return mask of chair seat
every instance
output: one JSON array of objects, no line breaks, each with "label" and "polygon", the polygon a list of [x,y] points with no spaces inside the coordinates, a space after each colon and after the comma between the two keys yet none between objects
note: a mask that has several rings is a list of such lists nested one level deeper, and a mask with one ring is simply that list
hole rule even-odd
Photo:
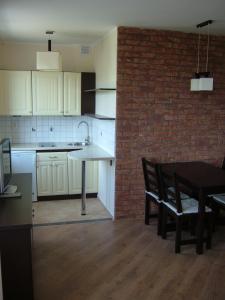
[{"label": "chair seat", "polygon": [[[163,204],[167,206],[170,209],[177,215],[179,216],[180,215],[193,214],[197,214],[198,212],[198,201],[192,198],[187,198],[189,199],[185,199],[181,200],[182,208],[183,208],[183,212],[182,213],[178,213],[176,208],[175,205],[174,203],[174,206],[171,202],[167,202],[163,201]],[[212,212],[211,208],[210,208],[206,206],[205,208],[205,212]]]},{"label": "chair seat", "polygon": [[[180,196],[182,200],[185,199],[191,198],[190,197],[190,196],[182,192],[180,192]],[[173,187],[169,187],[168,190],[173,191],[171,192],[175,193],[175,188]]]},{"label": "chair seat", "polygon": [[217,202],[221,204],[225,205],[225,194],[214,194],[216,195],[212,195],[213,199]]},{"label": "chair seat", "polygon": [[163,200],[159,199],[158,195],[152,192],[145,191],[145,193],[149,195],[155,199],[157,203],[162,203],[162,201]]}]

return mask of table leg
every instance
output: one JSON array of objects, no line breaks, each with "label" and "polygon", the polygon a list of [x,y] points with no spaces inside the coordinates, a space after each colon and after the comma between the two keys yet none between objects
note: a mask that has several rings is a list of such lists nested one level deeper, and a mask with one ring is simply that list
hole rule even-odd
[{"label": "table leg", "polygon": [[204,230],[204,226],[205,206],[204,195],[202,189],[200,189],[199,194],[199,210],[198,214],[197,231],[197,238],[196,253],[198,254],[202,254],[203,252],[203,246]]},{"label": "table leg", "polygon": [[86,192],[85,187],[86,185],[85,180],[86,166],[86,162],[84,161],[82,161],[82,194],[81,209],[81,215],[86,215]]}]

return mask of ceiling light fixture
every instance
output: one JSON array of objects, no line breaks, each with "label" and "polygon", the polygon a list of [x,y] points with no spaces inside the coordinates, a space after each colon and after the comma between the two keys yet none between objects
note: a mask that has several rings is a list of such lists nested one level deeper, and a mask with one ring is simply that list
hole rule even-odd
[{"label": "ceiling light fixture", "polygon": [[37,70],[46,71],[61,71],[62,69],[62,63],[61,54],[58,52],[56,52],[52,51],[51,36],[56,32],[52,31],[46,31],[46,35],[48,35],[48,51],[44,52],[37,52],[36,55],[36,63]]},{"label": "ceiling light fixture", "polygon": [[[208,63],[209,43],[209,25],[213,23],[213,21],[212,20],[208,20],[206,21],[201,23],[195,26],[199,29],[198,41],[197,60],[197,69],[195,75],[194,73],[194,78],[191,79],[191,91],[212,91],[213,89],[213,79],[212,75],[208,70]],[[201,72],[199,71],[200,59],[200,43],[201,37],[200,32],[200,28],[205,27],[203,26],[208,26],[207,42],[206,59],[206,64],[205,71]]]}]

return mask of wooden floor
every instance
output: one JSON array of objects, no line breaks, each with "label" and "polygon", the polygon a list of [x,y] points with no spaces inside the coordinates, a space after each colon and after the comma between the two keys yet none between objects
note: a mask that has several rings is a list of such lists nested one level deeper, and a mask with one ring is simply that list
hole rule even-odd
[{"label": "wooden floor", "polygon": [[33,224],[38,225],[67,222],[94,220],[105,219],[110,219],[112,218],[108,211],[105,208],[101,202],[98,198],[86,198],[86,215],[81,215],[81,199],[58,200],[42,201],[38,201],[33,203],[34,215],[33,220]]},{"label": "wooden floor", "polygon": [[206,252],[202,255],[196,255],[193,245],[183,246],[181,254],[174,254],[174,239],[172,235],[168,240],[163,240],[156,235],[156,225],[146,226],[137,221],[120,220],[114,223],[110,221],[41,227],[34,228],[34,248],[33,252],[34,268],[34,278],[35,300],[142,300],[170,300],[183,300],[188,299],[195,300],[225,300],[225,229],[221,227],[213,241],[213,249]]}]

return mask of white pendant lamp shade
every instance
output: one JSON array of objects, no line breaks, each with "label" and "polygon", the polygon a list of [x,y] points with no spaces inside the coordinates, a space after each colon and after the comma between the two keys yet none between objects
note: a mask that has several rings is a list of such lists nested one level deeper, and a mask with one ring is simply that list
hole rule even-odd
[{"label": "white pendant lamp shade", "polygon": [[37,66],[36,64],[37,70],[46,71],[61,71],[62,69],[62,60],[60,52],[48,51],[46,52],[37,52],[36,55],[36,60]]},{"label": "white pendant lamp shade", "polygon": [[205,27],[203,26],[208,26],[208,39],[207,43],[206,60],[206,64],[204,73],[199,71],[200,65],[200,33],[199,31],[198,43],[197,62],[197,69],[195,75],[194,73],[194,78],[191,79],[190,90],[193,91],[212,91],[213,89],[213,82],[212,73],[208,71],[209,42],[209,25],[212,24],[213,21],[212,20],[208,20],[206,21],[201,23],[196,26],[198,28]]},{"label": "white pendant lamp shade", "polygon": [[54,33],[54,31],[46,31],[46,33],[49,37],[48,42],[48,51],[42,52],[37,52],[36,55],[36,66],[37,70],[46,71],[62,71],[62,61],[61,54],[58,52],[56,52],[52,51],[51,46],[51,42],[50,35],[51,37]]}]

